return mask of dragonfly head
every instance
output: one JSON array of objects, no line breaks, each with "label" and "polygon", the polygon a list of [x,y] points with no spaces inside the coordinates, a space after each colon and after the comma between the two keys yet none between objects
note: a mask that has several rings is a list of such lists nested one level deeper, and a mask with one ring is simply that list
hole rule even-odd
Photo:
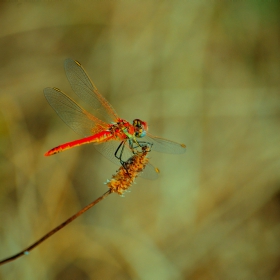
[{"label": "dragonfly head", "polygon": [[135,131],[135,136],[139,138],[141,138],[145,136],[148,129],[148,126],[146,122],[142,121],[139,119],[135,119],[133,120],[133,124]]}]

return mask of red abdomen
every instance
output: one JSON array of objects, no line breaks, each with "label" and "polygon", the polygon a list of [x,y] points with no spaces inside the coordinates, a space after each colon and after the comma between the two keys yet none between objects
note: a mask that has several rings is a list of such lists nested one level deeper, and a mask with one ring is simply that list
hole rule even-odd
[{"label": "red abdomen", "polygon": [[103,131],[94,135],[84,138],[66,143],[58,146],[52,149],[45,153],[45,156],[49,156],[63,151],[74,147],[89,143],[100,143],[105,142],[111,140],[115,138],[110,131]]}]

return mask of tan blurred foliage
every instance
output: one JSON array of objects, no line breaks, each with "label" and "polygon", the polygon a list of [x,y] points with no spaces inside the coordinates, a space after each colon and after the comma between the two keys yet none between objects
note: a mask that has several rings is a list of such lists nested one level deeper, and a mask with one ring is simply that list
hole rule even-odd
[{"label": "tan blurred foliage", "polygon": [[70,57],[81,62],[101,92],[113,105],[121,117],[128,119],[140,118],[148,122],[151,133],[187,144],[187,153],[183,155],[169,155],[152,153],[152,161],[161,171],[158,181],[150,181],[139,178],[131,193],[122,198],[113,194],[26,256],[0,267],[0,279],[244,279],[280,279],[280,197],[279,193],[280,183],[280,56],[279,1],[214,1],[137,1],[129,0],[83,1],[7,0],[0,3],[0,103],[0,187],[0,260],[23,249],[107,190],[103,183],[118,169],[89,145],[73,149],[49,158],[43,156],[44,152],[56,145],[79,138],[57,116],[45,100],[41,90],[48,86],[59,87],[77,100],[66,79],[63,68],[63,60]]}]

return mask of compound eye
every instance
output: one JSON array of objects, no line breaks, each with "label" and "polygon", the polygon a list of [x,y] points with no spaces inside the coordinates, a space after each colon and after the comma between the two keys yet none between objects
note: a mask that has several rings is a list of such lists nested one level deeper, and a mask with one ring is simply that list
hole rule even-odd
[{"label": "compound eye", "polygon": [[142,124],[140,120],[139,119],[135,119],[134,121],[133,119],[133,126],[136,127],[141,128],[142,126]]},{"label": "compound eye", "polygon": [[136,120],[133,120],[133,125],[135,129],[135,136],[139,138],[141,138],[145,136],[146,135],[147,125],[146,123],[138,119],[134,119]]}]

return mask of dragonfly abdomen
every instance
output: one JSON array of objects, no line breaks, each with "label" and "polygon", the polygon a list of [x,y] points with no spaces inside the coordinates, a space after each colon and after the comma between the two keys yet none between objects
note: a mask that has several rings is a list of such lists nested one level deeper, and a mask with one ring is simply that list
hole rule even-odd
[{"label": "dragonfly abdomen", "polygon": [[85,144],[92,143],[102,143],[111,140],[115,138],[110,131],[103,131],[94,135],[84,138],[66,143],[58,146],[52,149],[45,153],[45,156],[50,156],[66,150],[71,148]]}]

